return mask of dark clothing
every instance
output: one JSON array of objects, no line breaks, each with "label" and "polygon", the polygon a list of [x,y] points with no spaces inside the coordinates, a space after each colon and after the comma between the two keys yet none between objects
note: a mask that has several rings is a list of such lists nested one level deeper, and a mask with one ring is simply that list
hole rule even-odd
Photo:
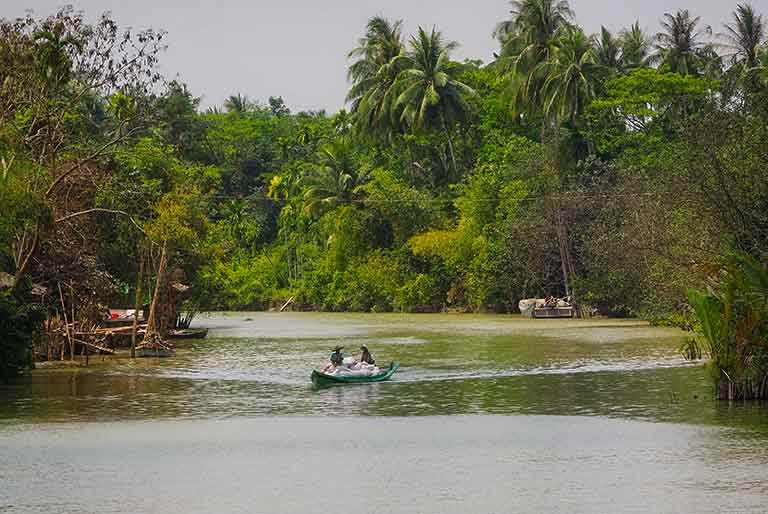
[{"label": "dark clothing", "polygon": [[363,348],[362,353],[360,358],[360,362],[372,365],[376,363],[372,356],[370,352],[367,348]]},{"label": "dark clothing", "polygon": [[340,366],[343,362],[343,355],[341,351],[334,351],[336,352],[332,352],[329,359],[331,363],[335,366]]}]

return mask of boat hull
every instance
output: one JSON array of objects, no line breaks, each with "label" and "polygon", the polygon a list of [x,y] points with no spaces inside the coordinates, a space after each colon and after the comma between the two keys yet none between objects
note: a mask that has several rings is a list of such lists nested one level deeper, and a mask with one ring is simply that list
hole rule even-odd
[{"label": "boat hull", "polygon": [[565,307],[546,307],[533,309],[532,314],[533,318],[574,318],[575,309],[571,306],[567,306]]},{"label": "boat hull", "polygon": [[400,363],[394,362],[384,372],[371,376],[336,376],[323,373],[317,370],[313,370],[311,376],[312,383],[317,386],[344,384],[355,384],[381,382],[389,379],[400,367]]}]

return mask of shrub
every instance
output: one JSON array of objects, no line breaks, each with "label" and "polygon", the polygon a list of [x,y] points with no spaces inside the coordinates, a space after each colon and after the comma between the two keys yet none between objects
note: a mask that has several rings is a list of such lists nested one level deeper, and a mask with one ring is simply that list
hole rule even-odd
[{"label": "shrub", "polygon": [[32,366],[32,357],[31,352],[33,340],[39,328],[43,318],[42,311],[34,304],[21,302],[8,292],[0,292],[0,379],[5,380]]}]

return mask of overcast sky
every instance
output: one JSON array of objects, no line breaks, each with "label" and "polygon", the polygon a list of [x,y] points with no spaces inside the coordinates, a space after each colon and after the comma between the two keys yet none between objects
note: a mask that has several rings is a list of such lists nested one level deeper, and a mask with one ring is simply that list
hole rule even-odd
[{"label": "overcast sky", "polygon": [[[151,28],[167,30],[169,48],[162,57],[162,69],[168,78],[179,77],[188,84],[195,95],[203,96],[203,106],[220,105],[228,95],[239,92],[263,103],[270,96],[282,96],[292,110],[317,109],[337,110],[342,106],[346,90],[346,55],[362,34],[367,18],[376,14],[403,19],[408,34],[420,26],[437,26],[447,37],[461,43],[454,58],[480,58],[487,62],[496,48],[491,33],[496,23],[508,16],[509,6],[506,0],[108,0],[0,0],[0,17],[9,18],[23,15],[26,9],[32,9],[37,16],[47,15],[65,4],[71,4],[92,18],[105,11],[111,11],[119,24],[139,29]],[[664,12],[686,7],[717,31],[739,1],[729,0],[570,0],[578,21],[589,33],[598,31],[602,24],[615,31],[638,20],[647,31],[656,32]],[[768,0],[751,0],[758,11],[768,15]]]}]

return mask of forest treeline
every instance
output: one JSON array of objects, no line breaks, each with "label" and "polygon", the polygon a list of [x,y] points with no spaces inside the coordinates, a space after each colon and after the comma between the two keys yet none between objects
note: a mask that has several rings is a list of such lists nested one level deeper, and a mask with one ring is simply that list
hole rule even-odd
[{"label": "forest treeline", "polygon": [[151,270],[165,245],[171,279],[192,286],[191,302],[202,309],[268,309],[293,298],[300,309],[425,312],[448,310],[514,312],[520,298],[567,294],[604,314],[678,320],[692,308],[687,291],[710,284],[714,267],[736,253],[764,263],[768,249],[768,52],[763,16],[743,3],[720,26],[708,27],[687,10],[661,14],[661,32],[650,34],[636,23],[616,33],[585,34],[565,0],[515,0],[509,16],[487,31],[496,48],[493,62],[452,59],[457,43],[432,26],[405,35],[401,21],[372,17],[356,42],[350,40],[348,110],[292,113],[279,95],[262,102],[234,93],[223,106],[205,110],[181,80],[166,81],[157,71],[166,33],[123,29],[107,14],[93,24],[70,8],[46,17],[0,21],[0,308],[3,365],[17,367],[25,336],[64,301],[60,288],[75,298],[84,317],[101,305],[132,307],[141,261]]}]

